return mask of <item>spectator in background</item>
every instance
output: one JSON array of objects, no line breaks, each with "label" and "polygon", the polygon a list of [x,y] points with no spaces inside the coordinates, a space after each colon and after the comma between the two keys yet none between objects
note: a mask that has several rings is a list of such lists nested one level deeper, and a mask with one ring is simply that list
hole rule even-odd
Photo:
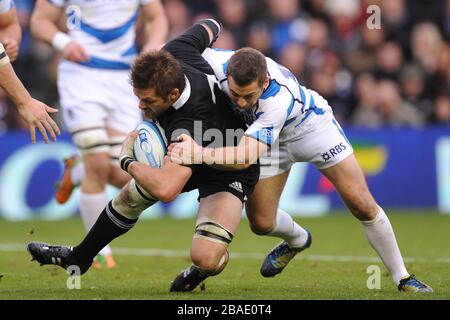
[{"label": "spectator in background", "polygon": [[231,31],[227,29],[223,29],[220,36],[216,41],[214,44],[214,48],[215,47],[228,50],[233,50],[237,49],[237,41],[234,35]]},{"label": "spectator in background", "polygon": [[412,105],[403,100],[402,100],[399,89],[396,83],[390,80],[381,80],[378,84],[376,92],[377,91],[378,109],[382,118],[382,123],[393,126],[411,126],[418,127],[424,124],[424,118]]},{"label": "spectator in background", "polygon": [[347,123],[347,120],[352,111],[352,103],[351,99],[352,91],[352,83],[353,79],[351,74],[343,65],[337,54],[329,50],[325,55],[321,65],[316,69],[312,69],[311,87],[324,97],[329,103],[332,106],[335,117],[342,123]]},{"label": "spectator in background", "polygon": [[[218,13],[221,18],[221,21],[225,29],[229,31],[234,37],[234,46],[229,49],[234,49],[245,45],[246,28],[247,18],[247,10],[246,3],[242,0],[216,0],[218,8]],[[224,35],[222,33],[221,37]],[[222,46],[219,47],[223,48]]]},{"label": "spectator in background", "polygon": [[415,26],[411,35],[412,51],[413,59],[424,69],[426,76],[426,92],[430,98],[436,95],[442,89],[442,85],[449,79],[443,79],[442,74],[438,73],[440,51],[445,49],[442,37],[436,25],[430,22],[424,22]]},{"label": "spectator in background", "polygon": [[409,48],[409,31],[408,27],[410,22],[410,17],[406,9],[405,4],[405,0],[381,0],[381,13],[382,25],[387,39],[401,46],[402,50],[406,52]]},{"label": "spectator in background", "polygon": [[281,52],[280,59],[280,64],[283,65],[291,71],[301,83],[305,82],[309,78],[309,74],[306,68],[306,64],[307,56],[306,58],[307,50],[304,45],[302,45],[296,42],[291,42],[284,47]]},{"label": "spectator in background", "polygon": [[273,55],[271,51],[272,43],[271,35],[270,33],[270,29],[267,22],[261,21],[254,22],[250,25],[247,37],[247,45],[258,50],[267,56],[271,56]]},{"label": "spectator in background", "polygon": [[412,65],[407,65],[402,69],[399,80],[402,94],[405,100],[412,105],[422,114],[428,118],[432,110],[432,106],[431,101],[427,99],[424,95],[425,81],[424,74],[420,67],[414,64],[410,64]]},{"label": "spectator in background", "polygon": [[392,42],[385,42],[379,48],[377,52],[376,59],[376,67],[375,74],[377,78],[386,78],[395,81],[397,80],[399,76],[400,70],[403,64],[403,56],[401,48],[399,44]]},{"label": "spectator in background", "polygon": [[331,25],[331,20],[329,15],[327,14],[326,9],[327,0],[305,0],[303,6],[306,12],[308,12],[312,18],[315,18],[326,21],[327,25]]},{"label": "spectator in background", "polygon": [[446,7],[446,15],[444,19],[443,20],[443,29],[447,37],[447,40],[450,36],[450,0],[447,0]]},{"label": "spectator in background", "polygon": [[308,29],[308,36],[306,42],[308,49],[307,63],[310,68],[317,68],[322,65],[326,55],[329,50],[329,34],[327,26],[324,21],[317,19],[313,19],[309,22]]},{"label": "spectator in background", "polygon": [[449,125],[450,123],[450,100],[448,92],[440,95],[435,99],[433,106],[433,111],[430,118],[430,122],[434,124],[445,125]]},{"label": "spectator in background", "polygon": [[377,90],[377,83],[373,75],[369,73],[364,73],[359,75],[356,81],[355,88],[355,94],[359,103],[358,104],[355,111],[352,116],[351,121],[354,125],[365,127],[378,127],[382,124],[382,120],[380,115],[377,109],[377,97],[375,93]]},{"label": "spectator in background", "polygon": [[327,0],[326,5],[327,13],[331,16],[332,24],[331,29],[334,31],[332,35],[333,39],[333,45],[339,53],[344,53],[347,45],[352,42],[356,41],[358,27],[358,20],[360,16],[361,9],[359,0]]},{"label": "spectator in background", "polygon": [[276,58],[278,57],[284,47],[291,42],[298,42],[303,43],[307,40],[308,32],[307,16],[301,12],[299,2],[296,0],[266,0],[268,5],[269,11],[273,15],[272,38],[272,50]]},{"label": "spectator in background", "polygon": [[367,71],[373,71],[376,67],[376,57],[377,51],[384,41],[384,33],[383,29],[370,29],[363,27],[358,30],[357,41],[352,48],[346,51],[343,59],[348,66],[351,71],[356,74]]}]

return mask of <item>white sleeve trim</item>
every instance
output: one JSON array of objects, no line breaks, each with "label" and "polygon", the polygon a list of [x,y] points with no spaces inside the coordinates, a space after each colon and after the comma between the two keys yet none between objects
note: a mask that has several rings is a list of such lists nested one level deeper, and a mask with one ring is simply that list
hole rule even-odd
[{"label": "white sleeve trim", "polygon": [[1,67],[9,63],[10,61],[8,55],[7,55],[5,50],[2,44],[0,42],[0,67]]}]

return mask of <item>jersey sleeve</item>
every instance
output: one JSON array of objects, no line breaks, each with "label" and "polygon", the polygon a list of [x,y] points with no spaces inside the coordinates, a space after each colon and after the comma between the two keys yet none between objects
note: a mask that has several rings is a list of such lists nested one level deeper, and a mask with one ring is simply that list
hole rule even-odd
[{"label": "jersey sleeve", "polygon": [[294,105],[294,98],[288,92],[267,99],[263,101],[260,101],[260,108],[257,109],[256,114],[257,119],[249,126],[245,133],[245,135],[249,136],[270,146],[278,139],[281,131]]},{"label": "jersey sleeve", "polygon": [[14,3],[13,0],[0,0],[0,14],[1,14],[5,13],[9,11],[14,7]]},{"label": "jersey sleeve", "polygon": [[216,38],[220,32],[220,25],[213,20],[209,19],[207,20],[203,20],[189,28],[187,31],[180,36],[168,42],[163,49],[169,52],[177,59],[205,73],[212,74],[212,69],[201,55],[201,54],[207,47],[211,45],[212,41],[210,41],[207,30],[200,23],[207,23],[214,31],[214,37]]},{"label": "jersey sleeve", "polygon": [[234,51],[215,48],[214,49],[210,48],[207,48],[203,51],[202,56],[208,63],[212,68],[215,74],[217,79],[221,82],[226,80],[226,75],[228,64],[230,59],[234,53]]}]

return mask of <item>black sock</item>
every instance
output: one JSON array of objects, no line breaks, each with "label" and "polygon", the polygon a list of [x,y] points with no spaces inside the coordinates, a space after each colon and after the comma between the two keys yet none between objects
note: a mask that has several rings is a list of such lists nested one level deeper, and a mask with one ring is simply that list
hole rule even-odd
[{"label": "black sock", "polygon": [[112,202],[111,200],[102,212],[94,225],[80,244],[72,249],[75,259],[81,263],[90,263],[100,251],[102,249],[114,239],[130,230],[139,219],[129,219],[119,214],[112,206]]}]

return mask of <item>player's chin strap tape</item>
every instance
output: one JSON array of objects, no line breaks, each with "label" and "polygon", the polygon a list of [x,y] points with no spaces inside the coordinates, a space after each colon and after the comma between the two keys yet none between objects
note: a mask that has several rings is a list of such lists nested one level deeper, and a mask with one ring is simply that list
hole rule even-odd
[{"label": "player's chin strap tape", "polygon": [[131,163],[135,161],[132,157],[128,156],[124,155],[126,156],[121,157],[120,160],[120,165],[121,169],[127,172],[128,172],[128,169]]},{"label": "player's chin strap tape", "polygon": [[210,43],[209,47],[213,47],[212,46],[219,36],[219,35],[223,28],[221,23],[214,19],[210,18],[211,19],[204,19],[197,22],[200,24],[204,24],[208,26],[212,31],[214,36],[212,41]]},{"label": "player's chin strap tape", "polygon": [[197,225],[195,231],[194,237],[198,237],[205,238],[208,240],[215,242],[229,244],[233,238],[233,234],[227,230],[222,226],[208,219],[201,219]]}]

